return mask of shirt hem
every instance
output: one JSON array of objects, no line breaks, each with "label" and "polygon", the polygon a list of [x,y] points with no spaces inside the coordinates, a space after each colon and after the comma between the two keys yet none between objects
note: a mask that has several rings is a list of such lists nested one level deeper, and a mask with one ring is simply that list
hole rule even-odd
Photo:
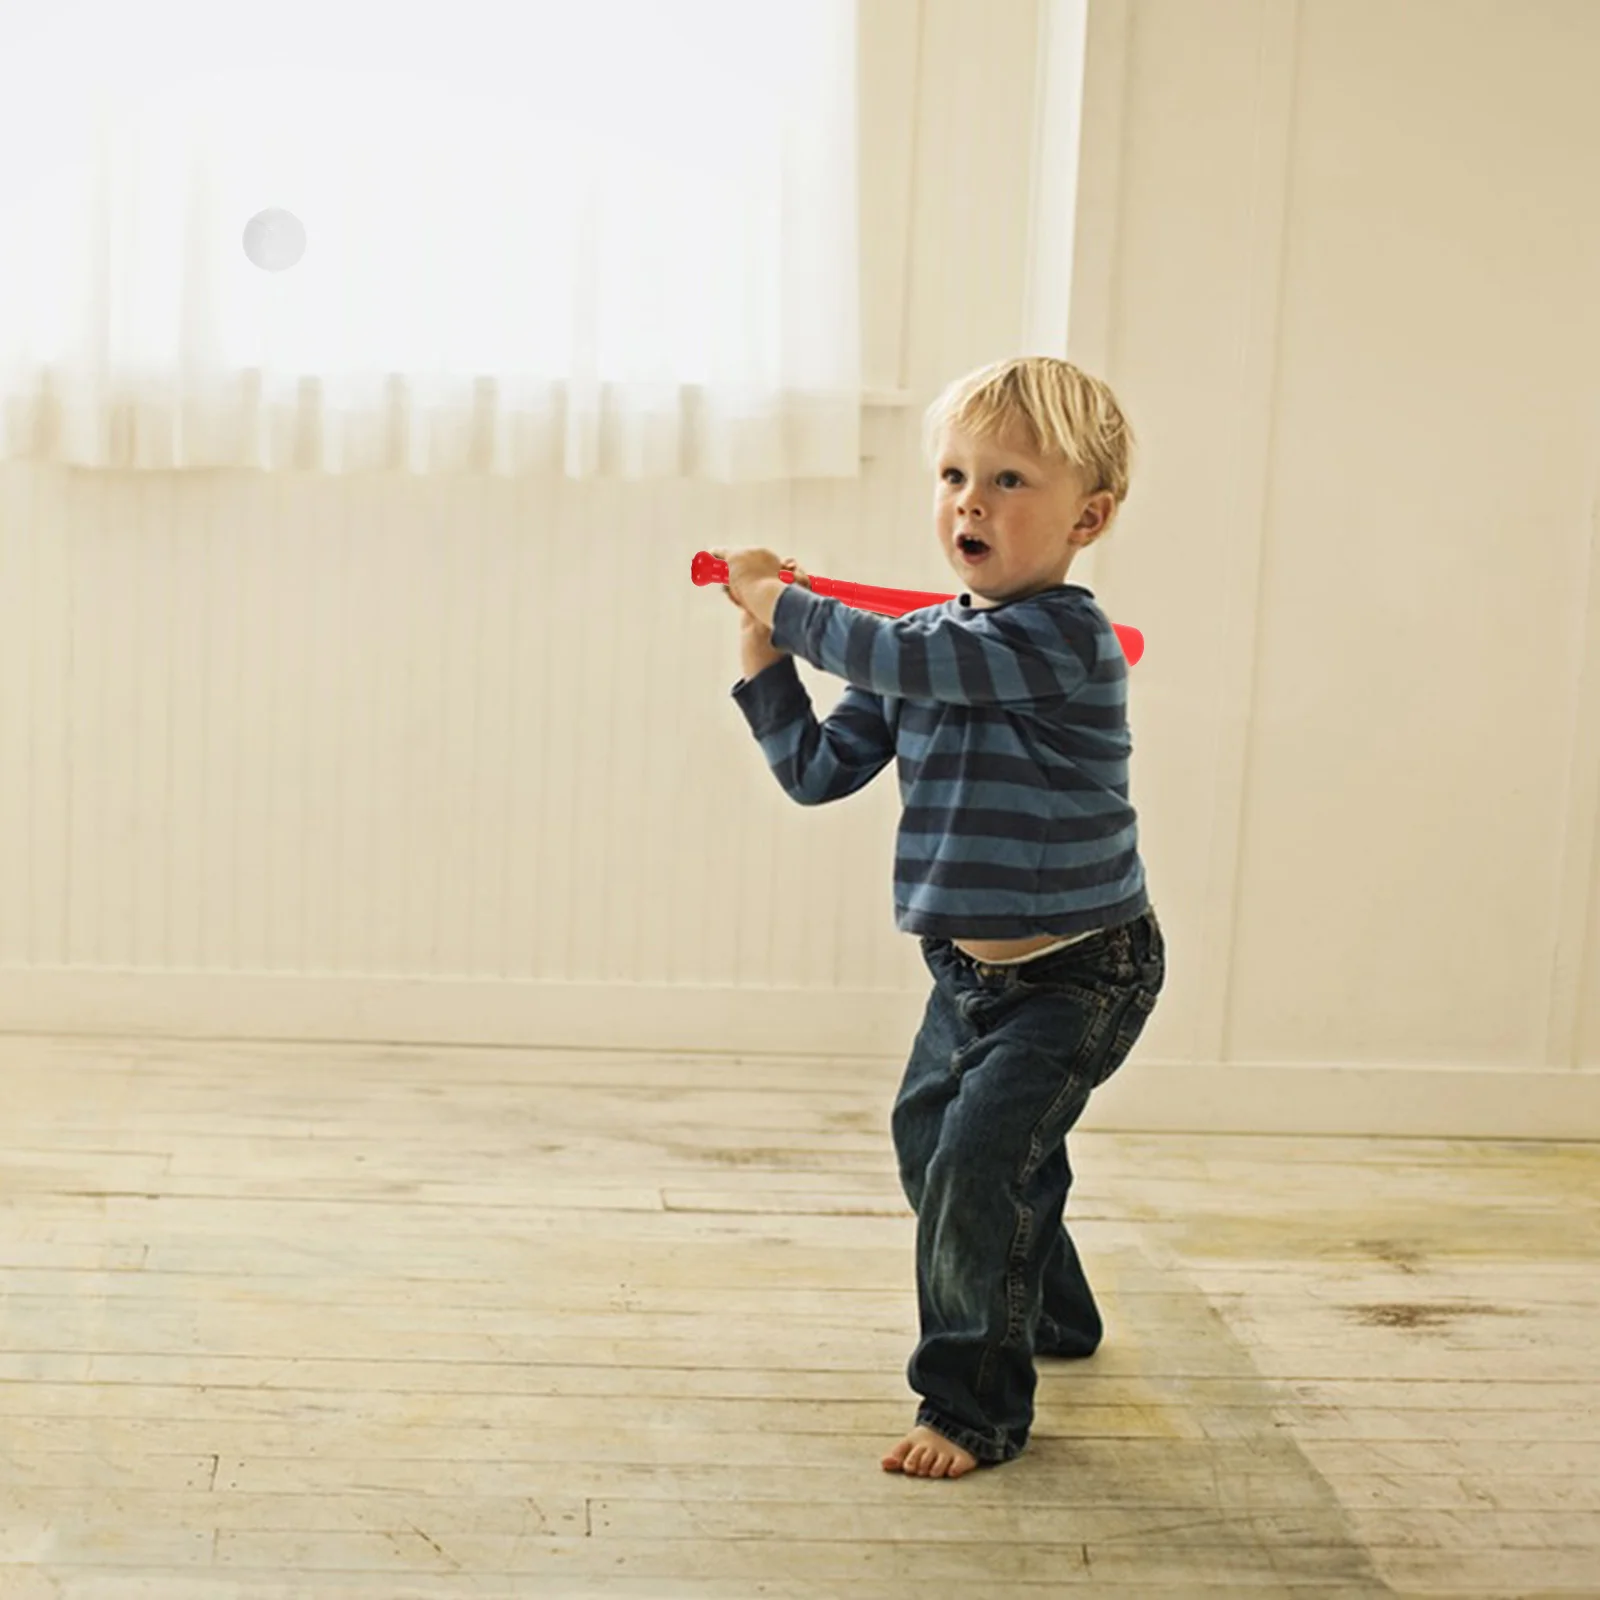
[{"label": "shirt hem", "polygon": [[1126,900],[1071,916],[1045,919],[964,917],[938,915],[896,908],[896,923],[900,931],[918,936],[950,940],[995,940],[1037,937],[1068,938],[1117,926],[1136,919],[1151,908],[1148,894],[1142,893]]}]

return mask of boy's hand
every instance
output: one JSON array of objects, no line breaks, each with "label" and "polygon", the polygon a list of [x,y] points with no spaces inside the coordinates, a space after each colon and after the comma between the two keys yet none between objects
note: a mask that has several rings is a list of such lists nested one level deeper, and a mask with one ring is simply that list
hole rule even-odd
[{"label": "boy's hand", "polygon": [[[732,582],[734,567],[728,550],[718,547],[709,553],[729,562],[730,581],[722,586],[731,603],[739,607],[741,614],[740,642],[742,667],[745,678],[751,678],[783,657],[784,653],[773,646],[770,610],[764,619],[742,604],[733,591]],[[791,557],[778,563],[778,571],[791,571],[794,581],[810,588],[810,578]],[[753,553],[760,556],[770,556],[771,552],[758,551]]]},{"label": "boy's hand", "polygon": [[808,589],[813,587],[811,576],[803,570],[793,558],[786,558],[781,564],[783,570],[791,573],[795,583]]},{"label": "boy's hand", "polygon": [[722,585],[725,594],[744,612],[744,624],[747,631],[758,631],[765,639],[770,640],[772,613],[781,590],[781,573],[789,572],[795,582],[809,589],[813,581],[793,558],[780,559],[770,550],[751,547],[732,551],[722,548],[713,548],[709,553],[728,562],[728,581]]},{"label": "boy's hand", "polygon": [[782,562],[775,552],[762,547],[742,547],[731,551],[725,556],[728,566],[728,582],[736,597],[740,597],[747,586],[766,579],[778,580],[782,569]]},{"label": "boy's hand", "polygon": [[762,623],[770,629],[777,600],[781,593],[782,560],[772,551],[757,546],[732,550],[727,557],[729,591],[735,600]]}]

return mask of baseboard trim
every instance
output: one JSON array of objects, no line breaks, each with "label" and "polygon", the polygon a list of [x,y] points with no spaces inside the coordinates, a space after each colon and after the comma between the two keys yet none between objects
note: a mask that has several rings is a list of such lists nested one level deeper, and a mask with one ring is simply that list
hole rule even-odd
[{"label": "baseboard trim", "polygon": [[[921,993],[846,991],[827,995],[792,989],[130,971],[126,970],[0,970],[0,1033],[12,1035],[364,1044],[818,1058],[899,1062],[903,1057],[924,1005]],[[1513,1064],[1476,1068],[1408,1063],[1228,1063],[1137,1058],[1094,1096],[1084,1126],[1117,1131],[1172,1131],[1600,1141],[1600,1071]]]}]

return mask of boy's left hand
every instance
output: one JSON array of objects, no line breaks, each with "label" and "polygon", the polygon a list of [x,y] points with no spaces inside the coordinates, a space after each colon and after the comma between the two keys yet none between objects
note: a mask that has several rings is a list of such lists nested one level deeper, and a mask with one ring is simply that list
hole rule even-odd
[{"label": "boy's left hand", "polygon": [[730,551],[725,556],[728,567],[727,589],[734,600],[770,628],[777,600],[782,591],[781,573],[786,569],[797,571],[794,561],[785,562],[772,551],[761,547],[747,547]]}]

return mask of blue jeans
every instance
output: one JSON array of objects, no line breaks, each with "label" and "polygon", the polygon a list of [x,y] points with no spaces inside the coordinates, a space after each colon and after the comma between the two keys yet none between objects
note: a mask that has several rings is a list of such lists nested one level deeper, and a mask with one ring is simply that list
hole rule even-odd
[{"label": "blue jeans", "polygon": [[1165,978],[1164,942],[1152,910],[1130,922],[1018,967],[986,966],[943,939],[923,938],[921,949],[935,982],[891,1117],[902,1186],[917,1216],[916,1264],[921,1337],[907,1369],[911,1387],[923,1400],[916,1417],[988,1465],[1011,1459],[1024,1448],[1033,1419],[1034,1355],[1087,1357],[1101,1342],[1101,1318],[1062,1216],[1072,1178],[1064,1141],[1094,1090],[1124,1061],[1151,1013]]}]

